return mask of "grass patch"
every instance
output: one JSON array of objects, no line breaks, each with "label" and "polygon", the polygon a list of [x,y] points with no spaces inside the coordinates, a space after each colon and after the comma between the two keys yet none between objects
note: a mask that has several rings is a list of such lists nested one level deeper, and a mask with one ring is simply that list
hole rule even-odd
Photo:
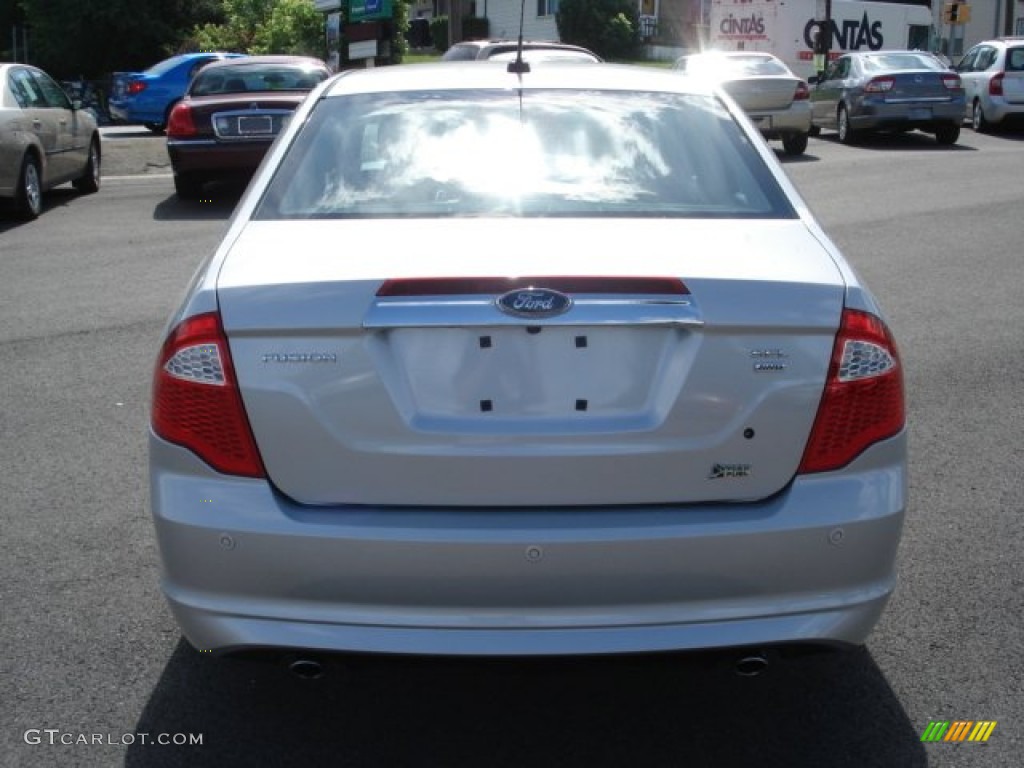
[{"label": "grass patch", "polygon": [[432,62],[440,61],[441,57],[441,53],[432,53],[418,52],[414,53],[410,52],[403,57],[403,64],[429,63]]}]

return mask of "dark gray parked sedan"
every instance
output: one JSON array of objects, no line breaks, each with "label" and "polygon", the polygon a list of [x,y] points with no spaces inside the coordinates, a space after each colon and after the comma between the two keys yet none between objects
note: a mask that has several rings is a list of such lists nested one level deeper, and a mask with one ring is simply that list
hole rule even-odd
[{"label": "dark gray parked sedan", "polygon": [[916,129],[935,134],[938,143],[949,145],[957,141],[965,114],[965,97],[961,78],[930,53],[916,51],[850,52],[833,61],[811,90],[812,121],[815,128],[829,128],[837,131],[841,142],[851,144],[864,131],[906,131]]}]

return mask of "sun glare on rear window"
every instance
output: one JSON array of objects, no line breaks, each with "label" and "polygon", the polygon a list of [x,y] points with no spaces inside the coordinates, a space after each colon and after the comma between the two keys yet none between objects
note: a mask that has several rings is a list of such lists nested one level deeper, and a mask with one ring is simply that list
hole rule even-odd
[{"label": "sun glare on rear window", "polygon": [[795,215],[760,156],[726,110],[711,97],[661,93],[552,91],[498,92],[452,91],[362,95],[323,100],[311,115],[272,180],[256,214],[257,219],[490,216],[615,216],[781,218]]}]

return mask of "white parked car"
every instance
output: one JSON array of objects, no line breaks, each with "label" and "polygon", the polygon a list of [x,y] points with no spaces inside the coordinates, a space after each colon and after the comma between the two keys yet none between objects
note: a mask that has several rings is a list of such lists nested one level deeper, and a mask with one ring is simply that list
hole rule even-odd
[{"label": "white parked car", "polygon": [[172,319],[155,368],[151,442],[151,504],[163,563],[163,589],[186,636],[197,648],[223,653],[249,648],[460,654],[579,654],[817,643],[842,647],[864,643],[895,586],[895,559],[907,498],[904,398],[900,357],[875,300],[821,229],[771,152],[733,102],[700,82],[647,68],[535,63],[521,75],[496,62],[385,68],[339,74],[313,91],[275,143],[240,202],[220,247],[206,259]]},{"label": "white parked car", "polygon": [[960,74],[965,91],[968,108],[974,130],[981,132],[1003,123],[1009,118],[1024,118],[1024,38],[1003,38],[980,43],[969,50],[955,70]]},{"label": "white parked car", "polygon": [[709,51],[680,57],[672,67],[693,77],[707,80],[722,88],[739,103],[766,138],[781,140],[786,155],[800,155],[805,152],[811,127],[810,89],[807,82],[793,73],[781,60],[771,54],[753,51]]}]

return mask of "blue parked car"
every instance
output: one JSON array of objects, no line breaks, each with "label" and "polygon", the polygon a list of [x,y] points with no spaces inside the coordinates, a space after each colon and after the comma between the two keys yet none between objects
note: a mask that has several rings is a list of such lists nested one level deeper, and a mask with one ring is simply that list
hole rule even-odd
[{"label": "blue parked car", "polygon": [[141,73],[131,72],[114,72],[109,109],[113,119],[118,122],[142,124],[154,132],[160,132],[165,128],[171,108],[184,94],[192,78],[198,70],[212,61],[241,56],[245,54],[215,52],[181,54],[162,61]]}]

